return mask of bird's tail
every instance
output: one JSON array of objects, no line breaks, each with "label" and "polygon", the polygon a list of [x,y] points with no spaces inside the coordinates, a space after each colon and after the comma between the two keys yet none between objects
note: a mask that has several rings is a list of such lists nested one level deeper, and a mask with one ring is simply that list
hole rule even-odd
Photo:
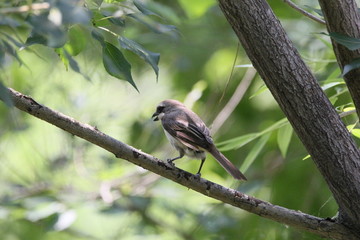
[{"label": "bird's tail", "polygon": [[227,172],[232,175],[235,179],[242,180],[247,180],[247,178],[240,172],[238,168],[233,165],[214,145],[209,149],[209,153],[213,155],[214,157]]}]

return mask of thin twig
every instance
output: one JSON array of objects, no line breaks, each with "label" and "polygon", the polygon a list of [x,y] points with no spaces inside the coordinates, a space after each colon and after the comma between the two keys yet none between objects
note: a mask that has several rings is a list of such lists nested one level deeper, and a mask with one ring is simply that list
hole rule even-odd
[{"label": "thin twig", "polygon": [[356,110],[349,110],[351,111],[342,112],[338,115],[342,118],[352,114],[356,113]]},{"label": "thin twig", "polygon": [[310,13],[304,10],[298,6],[290,0],[284,0],[284,2],[288,4],[291,7],[299,12],[305,16],[310,18],[311,19],[312,19],[321,24],[324,24],[325,26],[326,22],[325,21]]},{"label": "thin twig", "polygon": [[332,237],[336,236],[336,239],[349,239],[348,236],[352,236],[350,230],[343,225],[331,219],[318,217],[276,205],[270,203],[250,196],[236,190],[225,187],[197,176],[175,167],[135,148],[117,140],[103,133],[93,126],[79,122],[72,118],[38,103],[33,99],[9,88],[8,93],[12,100],[15,107],[33,116],[43,120],[60,128],[69,133],[84,139],[116,155],[116,157],[121,158],[159,175],[169,179],[206,196],[223,202],[233,206],[272,220],[326,237]]}]

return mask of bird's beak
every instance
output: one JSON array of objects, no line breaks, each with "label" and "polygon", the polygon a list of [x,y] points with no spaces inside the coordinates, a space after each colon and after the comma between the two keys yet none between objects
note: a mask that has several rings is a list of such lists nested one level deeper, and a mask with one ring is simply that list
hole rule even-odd
[{"label": "bird's beak", "polygon": [[151,119],[152,117],[153,121],[158,121],[159,120],[158,116],[159,114],[160,113],[156,112],[152,115]]}]

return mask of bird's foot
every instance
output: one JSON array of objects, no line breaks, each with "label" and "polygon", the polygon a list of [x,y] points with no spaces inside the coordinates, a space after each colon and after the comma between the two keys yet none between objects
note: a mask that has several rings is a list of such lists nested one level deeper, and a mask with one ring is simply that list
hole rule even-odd
[{"label": "bird's foot", "polygon": [[174,164],[172,159],[167,159],[167,161],[170,165],[175,166],[175,164]]},{"label": "bird's foot", "polygon": [[197,173],[195,174],[196,178],[200,179],[201,177],[201,173]]}]

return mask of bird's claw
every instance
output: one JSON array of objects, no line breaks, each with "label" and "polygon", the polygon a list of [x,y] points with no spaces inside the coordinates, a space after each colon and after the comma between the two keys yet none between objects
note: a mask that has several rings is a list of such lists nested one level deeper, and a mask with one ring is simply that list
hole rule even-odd
[{"label": "bird's claw", "polygon": [[201,177],[201,173],[196,173],[195,176],[200,179]]},{"label": "bird's claw", "polygon": [[175,165],[172,160],[173,159],[167,159],[167,163],[173,166],[175,166]]}]

